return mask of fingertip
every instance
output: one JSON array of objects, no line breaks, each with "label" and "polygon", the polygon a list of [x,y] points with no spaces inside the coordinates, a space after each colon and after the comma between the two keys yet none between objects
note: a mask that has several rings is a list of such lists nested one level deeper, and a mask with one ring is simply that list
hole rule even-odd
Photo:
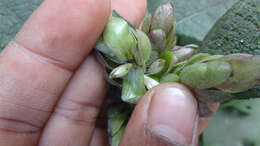
[{"label": "fingertip", "polygon": [[[192,93],[188,88],[183,85],[176,83],[165,83],[160,85],[159,85],[148,92],[140,101],[136,107],[127,126],[125,134],[123,135],[122,144],[125,145],[140,145],[148,144],[152,146],[163,144],[176,145],[190,145],[196,143],[197,133],[198,118],[197,107],[197,102]],[[135,142],[127,139],[130,135],[134,135]]]},{"label": "fingertip", "polygon": [[197,103],[191,92],[184,86],[180,84],[174,83],[167,83],[169,84],[164,84],[157,88],[151,101],[148,113],[148,123],[151,130],[153,134],[166,138],[172,143],[175,143],[183,145],[187,145],[192,143],[193,136],[193,132],[195,127],[195,121],[198,116],[197,113]]}]

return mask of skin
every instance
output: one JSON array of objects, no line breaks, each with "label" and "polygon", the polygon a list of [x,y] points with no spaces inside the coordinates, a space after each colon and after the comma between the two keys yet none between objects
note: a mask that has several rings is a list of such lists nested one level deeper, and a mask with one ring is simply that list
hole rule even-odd
[{"label": "skin", "polygon": [[[111,10],[115,9],[131,22],[138,26],[144,16],[146,7],[146,0],[54,0],[45,0],[37,10],[31,16],[20,31],[0,55],[0,145],[11,146],[55,146],[59,145],[66,146],[103,146],[108,145],[106,129],[100,127],[96,124],[96,120],[106,91],[106,84],[102,67],[91,53],[92,48],[102,32],[105,25],[110,15]],[[153,119],[149,121],[147,116],[150,104],[160,103],[160,99],[156,100],[151,100],[151,92],[154,94],[168,88],[176,88],[185,94],[183,102],[189,101],[192,107],[184,106],[182,108],[193,113],[192,108],[196,107],[196,101],[187,88],[182,85],[174,83],[168,83],[159,86],[152,90],[144,96],[137,106],[127,127],[120,145],[148,145],[151,143],[159,145],[175,145],[169,139],[165,139],[149,128],[146,123],[154,123]],[[199,119],[199,131],[193,135],[197,135],[204,129],[207,124],[209,119]],[[170,119],[163,119],[165,122],[173,120],[175,116],[166,116]],[[189,139],[194,136],[184,134],[183,136]],[[180,118],[191,118],[183,114]],[[142,133],[146,131],[150,131],[148,135]],[[127,139],[128,135],[131,135],[132,139]],[[183,129],[189,130],[186,125]],[[191,122],[194,128],[195,123]],[[162,96],[168,96],[166,93]],[[216,109],[214,104],[213,108]],[[130,130],[134,129],[138,131]]]}]

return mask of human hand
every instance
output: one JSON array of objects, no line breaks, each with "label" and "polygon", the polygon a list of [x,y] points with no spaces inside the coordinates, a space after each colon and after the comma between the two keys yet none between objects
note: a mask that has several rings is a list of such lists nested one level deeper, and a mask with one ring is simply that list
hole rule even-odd
[{"label": "human hand", "polygon": [[[103,74],[103,69],[94,56],[90,54],[91,50],[102,31],[110,15],[111,9],[115,9],[131,22],[138,26],[145,14],[146,0],[112,0],[110,5],[110,0],[45,0],[39,8],[30,18],[14,39],[4,50],[1,54],[0,61],[0,145],[9,146],[84,146],[88,145],[95,146],[99,146],[108,145],[106,130],[95,126],[97,116],[101,105],[103,101],[106,89],[105,80]],[[159,86],[147,93],[138,104],[128,125],[121,144],[126,146],[133,145],[137,146],[150,145],[172,145],[183,142],[187,144],[192,142],[192,137],[197,137],[196,130],[195,131],[197,115],[197,104],[190,91],[180,84],[171,84],[167,83]],[[206,124],[202,124],[199,129],[203,129]]]}]

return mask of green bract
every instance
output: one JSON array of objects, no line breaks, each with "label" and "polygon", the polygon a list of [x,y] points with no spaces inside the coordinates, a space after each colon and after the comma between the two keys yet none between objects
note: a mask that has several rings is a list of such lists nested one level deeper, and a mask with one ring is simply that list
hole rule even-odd
[{"label": "green bract", "polygon": [[133,55],[132,52],[135,52],[137,43],[136,38],[135,38],[133,33],[131,33],[131,30],[127,22],[122,19],[111,16],[105,28],[103,36],[104,40],[105,43],[109,50],[119,59],[124,61],[133,59]]},{"label": "green bract", "polygon": [[211,61],[213,62],[203,63],[196,63],[185,68],[183,70],[180,75],[181,81],[182,82],[187,85],[193,88],[202,89],[211,88],[216,86],[219,85],[224,82],[230,77],[232,70],[230,64],[222,61]]},{"label": "green bract", "polygon": [[134,52],[135,56],[135,59],[138,65],[145,67],[146,62],[149,60],[151,53],[152,50],[150,41],[148,37],[147,37],[145,33],[139,30],[138,29],[136,33],[138,44],[137,50]]}]

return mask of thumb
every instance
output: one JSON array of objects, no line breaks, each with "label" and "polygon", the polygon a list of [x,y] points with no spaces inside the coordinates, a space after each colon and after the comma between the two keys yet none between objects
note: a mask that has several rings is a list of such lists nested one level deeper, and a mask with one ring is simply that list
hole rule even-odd
[{"label": "thumb", "polygon": [[174,83],[167,83],[158,86],[153,89],[146,94],[140,101],[136,107],[127,126],[124,134],[121,141],[120,146],[192,146],[196,144],[197,138],[198,115],[197,112],[197,103],[191,92],[184,86],[180,84]]}]

